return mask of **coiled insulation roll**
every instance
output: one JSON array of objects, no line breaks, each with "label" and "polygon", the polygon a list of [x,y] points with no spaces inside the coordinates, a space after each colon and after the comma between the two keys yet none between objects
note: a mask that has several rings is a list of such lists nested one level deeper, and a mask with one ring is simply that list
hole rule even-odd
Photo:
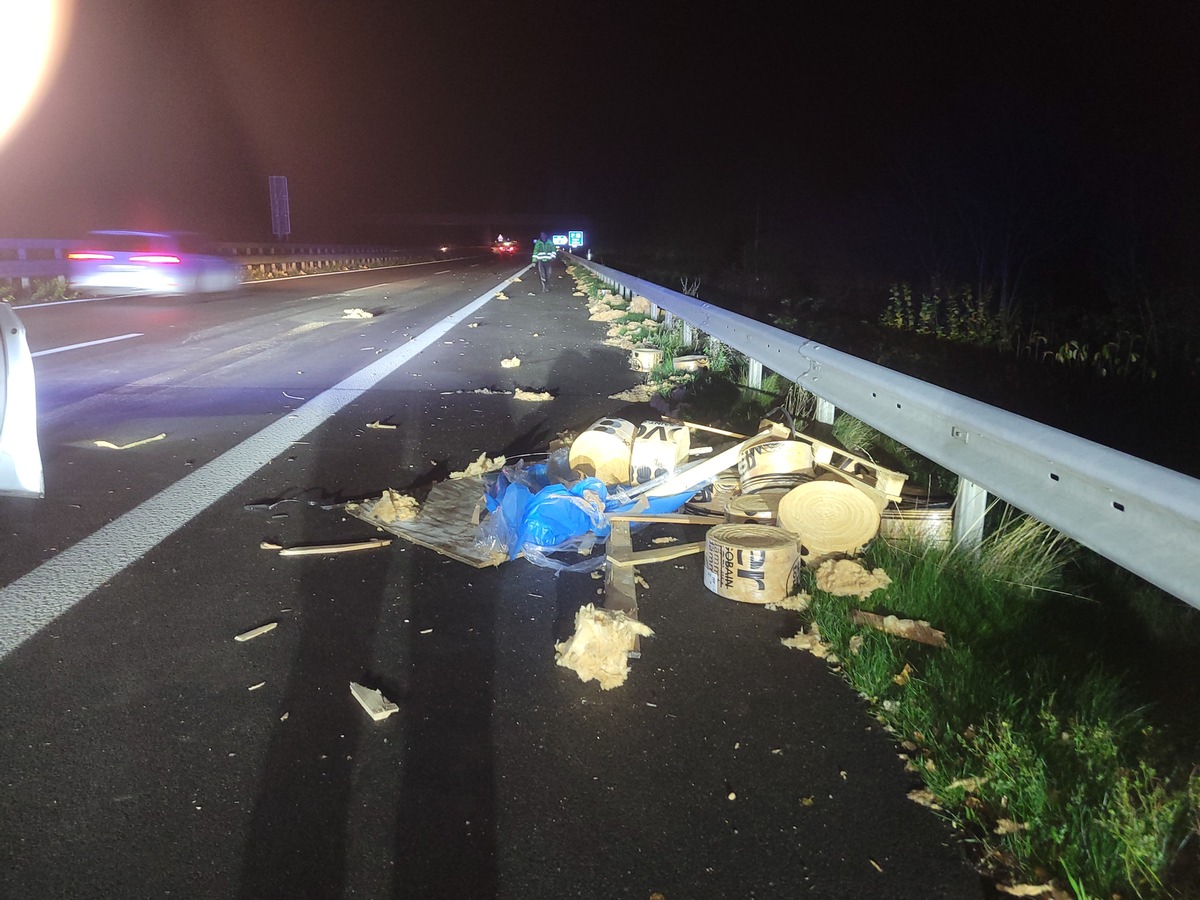
[{"label": "coiled insulation roll", "polygon": [[740,602],[760,604],[779,602],[789,594],[793,586],[799,558],[799,547],[795,535],[775,526],[747,524],[723,524],[710,529],[707,535],[704,570],[704,587],[720,596]]}]

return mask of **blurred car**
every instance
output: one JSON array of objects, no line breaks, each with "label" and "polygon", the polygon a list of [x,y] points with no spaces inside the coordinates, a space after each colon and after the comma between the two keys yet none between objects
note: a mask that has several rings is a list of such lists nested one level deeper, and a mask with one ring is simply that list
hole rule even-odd
[{"label": "blurred car", "polygon": [[511,255],[516,255],[518,248],[517,242],[512,240],[497,241],[493,245],[493,252],[500,256]]},{"label": "blurred car", "polygon": [[201,235],[189,232],[147,232],[114,230],[90,232],[82,243],[68,253],[68,280],[70,287],[81,292],[109,294],[118,293],[178,294],[200,293],[230,290],[240,283],[239,268]]}]

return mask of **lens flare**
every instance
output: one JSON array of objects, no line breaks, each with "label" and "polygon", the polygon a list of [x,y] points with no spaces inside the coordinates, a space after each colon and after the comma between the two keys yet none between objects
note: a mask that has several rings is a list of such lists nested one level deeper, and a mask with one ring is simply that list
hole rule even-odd
[{"label": "lens flare", "polygon": [[70,16],[70,0],[0,0],[0,35],[5,35],[4,48],[0,53],[0,146],[5,142],[34,104],[50,80],[64,44]]}]

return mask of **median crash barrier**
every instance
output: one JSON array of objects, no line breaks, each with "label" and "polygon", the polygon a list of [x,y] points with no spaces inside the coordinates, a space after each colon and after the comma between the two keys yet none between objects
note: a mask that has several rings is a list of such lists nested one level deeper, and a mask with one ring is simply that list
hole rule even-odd
[{"label": "median crash barrier", "polygon": [[33,363],[23,324],[7,302],[0,300],[0,495],[40,498],[44,496],[44,478],[37,433],[36,395]]}]

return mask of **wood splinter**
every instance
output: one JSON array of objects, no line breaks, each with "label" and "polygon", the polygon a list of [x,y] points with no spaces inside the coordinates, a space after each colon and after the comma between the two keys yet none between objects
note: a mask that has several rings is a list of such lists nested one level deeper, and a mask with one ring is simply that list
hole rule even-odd
[{"label": "wood splinter", "polygon": [[883,616],[878,614],[852,608],[849,613],[849,618],[854,624],[873,628],[892,635],[937,647],[947,646],[944,632],[932,628],[928,622],[909,619],[900,619],[893,615]]},{"label": "wood splinter", "polygon": [[340,544],[310,545],[284,548],[279,551],[279,556],[320,555],[374,549],[387,546],[392,543],[392,539],[373,539],[368,541]]},{"label": "wood splinter", "polygon": [[384,720],[399,709],[398,705],[384,697],[379,690],[365,687],[355,682],[350,682],[350,692],[368,714],[376,721]]}]

